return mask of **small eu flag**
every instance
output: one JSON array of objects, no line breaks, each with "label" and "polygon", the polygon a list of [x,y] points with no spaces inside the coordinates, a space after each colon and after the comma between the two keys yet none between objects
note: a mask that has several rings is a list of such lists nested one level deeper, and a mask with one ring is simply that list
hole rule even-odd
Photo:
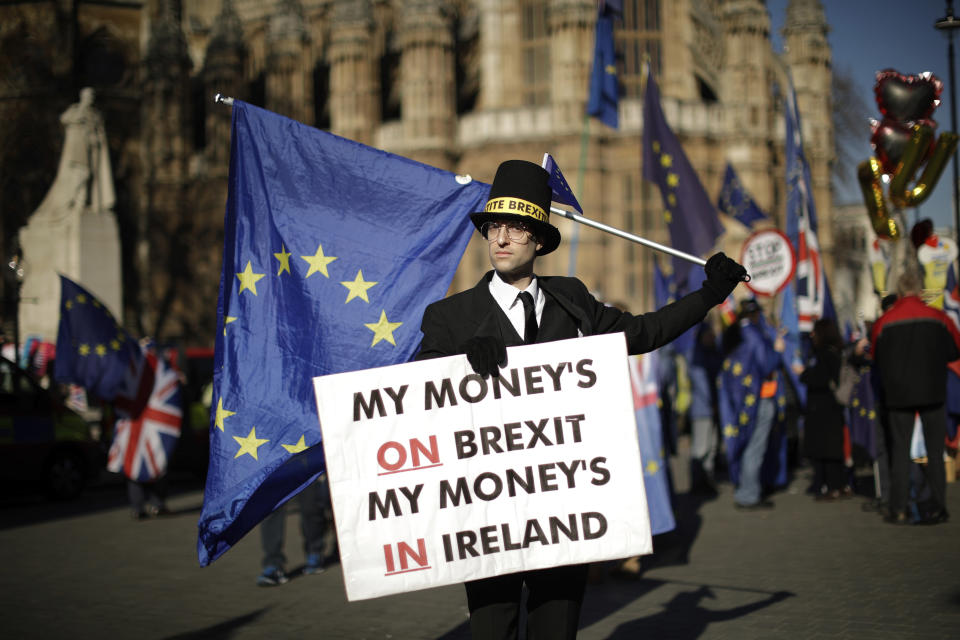
[{"label": "small eu flag", "polygon": [[543,167],[549,174],[548,182],[552,190],[552,199],[557,202],[571,206],[583,215],[583,210],[555,160],[549,153],[544,153]]},{"label": "small eu flag", "polygon": [[613,20],[622,14],[622,0],[607,0],[599,3],[595,29],[595,49],[588,94],[587,113],[599,119],[612,128],[618,128],[618,104],[619,92],[616,74],[616,59]]},{"label": "small eu flag", "polygon": [[767,219],[767,217],[754,201],[750,195],[743,187],[732,165],[727,163],[723,184],[718,201],[718,209],[734,218],[749,229],[754,221]]},{"label": "small eu flag", "polygon": [[444,296],[474,228],[467,214],[481,210],[490,186],[326,133],[236,100],[233,105],[231,162],[224,232],[223,270],[220,285],[209,466],[204,502],[199,524],[198,553],[201,566],[210,564],[273,510],[311,482],[325,468],[312,382],[315,376],[408,362],[420,342],[419,326],[425,305]]},{"label": "small eu flag", "polygon": [[59,382],[76,384],[103,400],[110,402],[127,389],[130,377],[140,368],[143,357],[139,344],[118,324],[108,309],[94,296],[80,285],[61,274],[61,301],[54,377]]}]

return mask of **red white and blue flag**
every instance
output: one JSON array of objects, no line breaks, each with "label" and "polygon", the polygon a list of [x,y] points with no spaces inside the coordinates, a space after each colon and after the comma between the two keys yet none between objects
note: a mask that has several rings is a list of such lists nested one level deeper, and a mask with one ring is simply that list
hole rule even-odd
[{"label": "red white and blue flag", "polygon": [[796,286],[796,301],[800,332],[811,332],[814,322],[822,317],[833,315],[829,293],[817,236],[817,219],[814,199],[812,194],[810,169],[803,150],[801,125],[792,86],[787,97],[786,114],[786,136],[785,153],[786,157],[787,235],[794,247],[797,260],[795,280]]},{"label": "red white and blue flag", "polygon": [[181,431],[182,412],[179,375],[171,366],[150,347],[143,347],[144,356],[137,371],[131,371],[128,388],[119,394],[115,401],[118,411],[122,416],[116,423],[114,439],[109,451],[107,469],[114,472],[121,472],[130,479],[142,482],[155,480],[166,472],[168,461],[173,452]]}]

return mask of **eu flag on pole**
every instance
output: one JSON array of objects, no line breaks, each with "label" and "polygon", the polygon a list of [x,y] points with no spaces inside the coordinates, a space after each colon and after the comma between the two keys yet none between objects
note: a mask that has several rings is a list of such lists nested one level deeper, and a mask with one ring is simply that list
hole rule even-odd
[{"label": "eu flag on pole", "polygon": [[583,215],[583,210],[562,173],[558,165],[553,157],[549,153],[545,153],[543,160],[543,168],[549,173],[548,182],[552,191],[552,199],[557,202],[571,206]]},{"label": "eu flag on pole", "polygon": [[419,325],[425,305],[444,296],[473,229],[467,213],[481,209],[490,186],[353,142],[235,100],[233,107],[231,162],[225,222],[223,266],[219,298],[209,470],[199,527],[198,550],[200,565],[207,565],[225,552],[264,517],[314,479],[325,468],[312,382],[314,376],[401,363],[410,360],[420,341]]},{"label": "eu flag on pole", "polygon": [[833,306],[830,297],[817,237],[817,219],[810,170],[803,150],[801,125],[794,92],[791,86],[787,97],[786,114],[786,139],[785,143],[787,211],[786,219],[787,235],[794,247],[797,260],[795,279],[800,332],[810,332],[816,319],[832,316]]},{"label": "eu flag on pole", "polygon": [[748,228],[756,221],[768,219],[742,185],[732,165],[727,163],[723,184],[718,201],[718,209],[734,218]]},{"label": "eu flag on pole", "polygon": [[622,0],[601,0],[599,3],[595,29],[595,48],[586,113],[599,119],[612,128],[618,128],[618,105],[619,91],[616,73],[616,59],[613,20],[622,15]]},{"label": "eu flag on pole", "polygon": [[143,357],[139,344],[118,324],[108,309],[94,296],[80,285],[61,274],[61,301],[54,377],[59,382],[77,384],[105,401],[112,401],[128,387],[130,377],[140,368]]},{"label": "eu flag on pole", "polygon": [[[723,232],[723,227],[711,202],[687,158],[679,141],[670,128],[662,111],[659,92],[651,71],[647,64],[647,83],[644,101],[643,176],[658,185],[661,193],[672,245],[677,249],[696,256],[701,256],[712,250],[717,237]],[[681,297],[699,285],[702,280],[702,271],[697,267],[699,279],[694,283],[693,263],[674,257],[673,277],[677,286],[677,296]]]}]

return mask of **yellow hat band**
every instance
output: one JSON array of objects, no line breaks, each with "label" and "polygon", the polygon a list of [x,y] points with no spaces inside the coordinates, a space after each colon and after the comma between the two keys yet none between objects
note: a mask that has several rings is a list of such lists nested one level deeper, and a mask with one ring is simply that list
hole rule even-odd
[{"label": "yellow hat band", "polygon": [[538,205],[522,199],[510,197],[500,197],[489,200],[484,208],[484,213],[499,214],[508,214],[526,216],[531,217],[542,222],[547,222],[548,217],[545,211]]}]

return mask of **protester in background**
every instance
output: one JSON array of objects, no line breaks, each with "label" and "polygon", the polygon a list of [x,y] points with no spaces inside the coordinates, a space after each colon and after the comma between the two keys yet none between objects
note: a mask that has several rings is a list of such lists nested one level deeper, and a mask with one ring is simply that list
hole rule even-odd
[{"label": "protester in background", "polygon": [[716,420],[717,394],[717,378],[719,374],[723,357],[720,351],[716,334],[710,322],[704,322],[699,326],[688,370],[691,389],[691,403],[689,411],[691,430],[690,459],[690,491],[711,496],[717,494],[714,471],[718,440]]},{"label": "protester in background", "polygon": [[823,318],[815,322],[810,336],[812,344],[812,355],[806,366],[798,365],[796,371],[807,388],[807,401],[804,413],[804,453],[814,465],[814,486],[818,500],[833,500],[839,498],[845,485],[844,472],[844,423],[843,406],[838,403],[834,395],[841,367],[843,343],[834,319]]},{"label": "protester in background", "polygon": [[[329,499],[325,481],[318,480],[311,483],[298,494],[297,499],[299,505],[305,560],[302,575],[311,575],[324,571],[324,534],[326,526],[325,506]],[[265,587],[282,585],[289,581],[289,577],[285,570],[286,558],[283,549],[285,536],[286,504],[279,507],[260,523],[262,552],[262,573],[257,577],[256,585]]]},{"label": "protester in background", "polygon": [[782,332],[774,333],[764,320],[759,303],[753,299],[745,299],[741,304],[738,321],[730,326],[723,334],[723,360],[719,397],[727,451],[728,467],[735,485],[734,504],[736,508],[746,510],[773,508],[774,503],[763,496],[761,473],[771,431],[777,414],[776,395],[778,384],[778,372],[786,346]]},{"label": "protester in background", "polygon": [[945,406],[947,363],[960,358],[960,333],[943,312],[927,306],[919,296],[922,289],[922,280],[916,268],[907,268],[897,281],[898,301],[873,325],[872,348],[874,359],[879,371],[884,402],[888,411],[892,442],[891,457],[891,490],[889,512],[885,519],[895,525],[909,522],[906,511],[909,485],[910,446],[915,414],[920,416],[930,464],[926,465],[926,473],[931,492],[932,507],[918,521],[925,524],[945,522],[948,518],[945,502],[946,480],[943,456],[946,422]]},{"label": "protester in background", "polygon": [[[535,258],[557,249],[561,239],[559,230],[548,222],[552,192],[548,172],[536,164],[515,159],[499,165],[484,212],[471,213],[471,219],[487,243],[492,268],[475,287],[427,306],[420,326],[423,336],[417,360],[464,353],[475,372],[482,376],[499,375],[499,367],[506,364],[506,347],[586,336],[624,332],[629,354],[648,352],[671,341],[704,319],[709,309],[723,301],[745,275],[743,267],[721,253],[711,257],[704,267],[706,278],[702,288],[657,311],[635,316],[600,304],[577,278],[539,276],[534,273]],[[575,638],[587,575],[586,565],[568,565],[545,569],[508,574],[467,582],[466,587],[472,634],[476,638],[517,638],[523,584],[527,584],[527,638]]]}]

